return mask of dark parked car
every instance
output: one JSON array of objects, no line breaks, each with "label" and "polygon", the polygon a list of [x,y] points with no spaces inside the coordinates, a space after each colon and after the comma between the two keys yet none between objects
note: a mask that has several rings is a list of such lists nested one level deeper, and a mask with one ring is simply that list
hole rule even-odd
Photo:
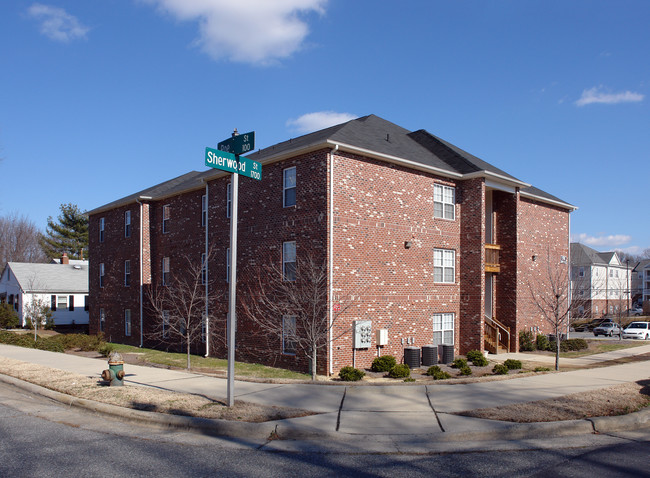
[{"label": "dark parked car", "polygon": [[609,323],[613,323],[613,320],[609,318],[600,318],[598,319],[594,319],[590,321],[586,322],[576,323],[573,326],[574,331],[579,332],[589,331],[589,332],[593,331],[597,327]]},{"label": "dark parked car", "polygon": [[611,337],[615,335],[621,336],[622,332],[622,329],[619,324],[612,322],[604,322],[598,326],[593,329],[594,336],[602,335]]}]

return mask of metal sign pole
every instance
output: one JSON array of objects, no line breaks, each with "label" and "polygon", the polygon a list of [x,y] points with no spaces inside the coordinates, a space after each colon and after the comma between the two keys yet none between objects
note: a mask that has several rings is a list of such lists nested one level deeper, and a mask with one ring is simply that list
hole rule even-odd
[{"label": "metal sign pole", "polygon": [[230,264],[229,287],[229,310],[227,327],[228,331],[228,374],[227,397],[227,405],[231,408],[234,404],[234,375],[235,353],[236,302],[236,277],[237,255],[238,190],[238,174],[234,173],[231,176],[232,208],[230,226]]}]

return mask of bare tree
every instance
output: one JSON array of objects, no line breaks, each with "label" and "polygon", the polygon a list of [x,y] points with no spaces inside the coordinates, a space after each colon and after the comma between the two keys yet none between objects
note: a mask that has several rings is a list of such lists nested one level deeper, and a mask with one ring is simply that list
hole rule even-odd
[{"label": "bare tree", "polygon": [[253,275],[254,279],[249,287],[247,300],[243,301],[244,313],[268,336],[275,337],[283,343],[283,347],[296,351],[300,351],[311,360],[311,379],[316,380],[318,355],[330,343],[350,331],[352,326],[342,326],[337,321],[340,315],[346,311],[350,305],[339,307],[332,314],[331,321],[328,315],[328,271],[325,259],[319,258],[317,254],[310,253],[297,258],[295,263],[288,270],[275,262],[260,266]]},{"label": "bare tree", "polygon": [[568,270],[568,265],[561,262],[559,258],[553,258],[549,250],[545,263],[541,267],[539,274],[528,280],[528,287],[532,302],[546,322],[552,326],[555,337],[556,351],[555,370],[559,370],[561,332],[568,329],[568,324],[572,308]]},{"label": "bare tree", "polygon": [[[218,321],[217,317],[222,316],[217,294],[211,292],[206,298],[206,290],[212,291],[211,283],[207,275],[207,265],[213,256],[212,250],[200,260],[193,260],[189,257],[183,257],[184,267],[178,267],[182,272],[170,279],[167,285],[159,285],[148,288],[146,292],[151,312],[157,318],[148,336],[167,344],[183,344],[187,354],[187,369],[191,368],[191,349],[193,344],[206,341],[208,330],[212,330]],[[208,312],[206,316],[206,302],[208,306]]]},{"label": "bare tree", "polygon": [[39,243],[41,234],[36,225],[24,216],[14,213],[7,216],[0,216],[0,269],[3,269],[7,262],[45,262],[47,258]]}]

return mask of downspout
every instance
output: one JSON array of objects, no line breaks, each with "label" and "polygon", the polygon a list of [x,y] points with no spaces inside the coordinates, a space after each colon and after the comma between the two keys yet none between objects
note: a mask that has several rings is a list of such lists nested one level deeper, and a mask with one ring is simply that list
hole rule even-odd
[{"label": "downspout", "polygon": [[572,302],[573,290],[573,282],[572,280],[573,274],[571,262],[571,219],[571,210],[568,215],[568,253],[567,257],[568,283],[568,307],[567,322],[566,337],[569,338],[573,305]]},{"label": "downspout", "polygon": [[328,235],[329,246],[328,249],[328,266],[329,296],[328,319],[329,323],[328,332],[328,367],[329,375],[333,374],[333,323],[334,319],[333,314],[333,245],[334,233],[333,229],[334,213],[333,203],[334,201],[334,154],[340,149],[337,143],[329,153],[330,163],[329,194]]},{"label": "downspout", "polygon": [[209,357],[210,345],[210,335],[208,315],[209,310],[208,299],[209,290],[208,287],[208,276],[209,272],[208,261],[208,251],[209,247],[208,230],[208,220],[209,216],[208,211],[208,197],[209,190],[207,181],[205,181],[205,206],[206,210],[205,217],[205,264],[204,263],[205,271],[205,312],[204,310],[205,318],[205,328],[206,346],[205,357]]}]

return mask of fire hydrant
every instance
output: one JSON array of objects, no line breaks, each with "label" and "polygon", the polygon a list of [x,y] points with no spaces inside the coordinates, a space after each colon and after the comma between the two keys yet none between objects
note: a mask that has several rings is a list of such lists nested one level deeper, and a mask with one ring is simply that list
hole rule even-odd
[{"label": "fire hydrant", "polygon": [[123,379],[125,374],[123,368],[124,363],[123,358],[118,352],[112,352],[109,356],[108,361],[109,369],[104,370],[101,375],[104,380],[110,382],[110,386],[123,386]]}]

